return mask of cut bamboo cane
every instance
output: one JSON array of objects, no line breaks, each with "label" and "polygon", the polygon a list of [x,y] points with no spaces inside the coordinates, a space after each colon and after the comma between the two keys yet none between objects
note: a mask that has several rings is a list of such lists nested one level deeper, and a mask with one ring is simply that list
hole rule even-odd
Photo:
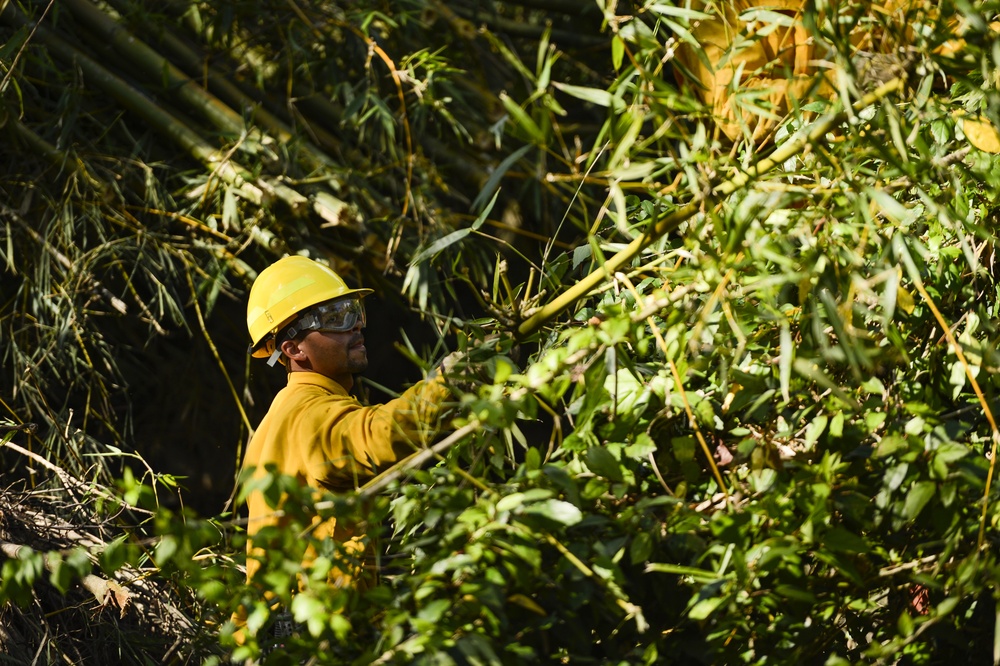
[{"label": "cut bamboo cane", "polygon": [[218,129],[235,137],[251,132],[241,116],[202,88],[172,64],[143,42],[127,32],[125,28],[85,0],[62,0],[60,4],[70,10],[77,19],[87,26],[106,44],[127,58],[130,65],[135,67],[162,83],[168,92],[201,115]]},{"label": "cut bamboo cane", "polygon": [[[204,64],[203,60],[185,41],[163,27],[142,23],[142,27],[156,31],[158,43],[167,50],[172,58],[193,77],[195,72],[203,74],[204,85],[221,99],[241,111],[284,143],[294,141],[308,169],[322,172],[335,191],[343,186],[342,179],[329,170],[339,168],[332,158],[320,146],[342,150],[341,141],[325,128],[309,122],[305,123],[304,132],[316,139],[317,145],[296,134],[289,124],[291,119],[267,108],[267,101],[252,96],[218,70]],[[281,107],[272,101],[271,108]],[[329,117],[339,118],[340,114]]]},{"label": "cut bamboo cane", "polygon": [[[522,322],[517,330],[517,337],[524,338],[535,332],[545,323],[583,297],[605,280],[610,278],[626,264],[661,237],[698,213],[707,197],[702,195],[655,223],[626,247],[608,259],[603,266],[595,270]],[[744,186],[753,179],[765,174],[811,145],[825,141],[826,134],[846,116],[846,109],[841,109],[825,115],[774,150],[769,157],[761,160],[747,170],[710,189],[710,193],[717,197],[728,196]],[[859,110],[876,102],[901,88],[904,78],[895,78],[855,103],[855,110]]]},{"label": "cut bamboo cane", "polygon": [[[127,108],[141,117],[162,134],[184,149],[188,154],[206,166],[214,170],[221,179],[237,188],[248,200],[259,204],[265,200],[264,190],[255,183],[251,174],[234,163],[223,159],[223,155],[190,128],[117,76],[44,27],[38,27],[37,37],[46,44],[52,54],[60,59],[77,66],[91,80],[103,90],[113,96]],[[0,20],[16,27],[28,27],[31,21],[10,2],[0,9]]]},{"label": "cut bamboo cane", "polygon": [[[204,66],[202,58],[183,40],[163,27],[142,22],[137,24],[151,34],[157,34],[157,41],[190,76],[201,71],[204,84],[228,104],[240,109],[283,142],[294,140],[306,167],[323,174],[324,179],[337,193],[343,185],[343,181],[330,170],[336,168],[332,159],[322,147],[340,152],[345,150],[344,141],[336,136],[326,121],[343,117],[344,109],[298,83],[293,83],[292,95],[287,105],[289,112],[279,117],[280,107],[272,102],[271,107],[279,110],[273,112],[266,107],[267,100],[254,98],[214,68]],[[486,169],[480,165],[469,161],[470,157],[456,155],[447,145],[430,135],[417,136],[418,141],[435,161],[440,160],[456,166],[455,174],[474,187],[480,186],[489,177]],[[288,122],[296,122],[313,141],[295,137]],[[356,164],[357,170],[370,171],[369,164]],[[121,10],[121,0],[111,0],[111,5]],[[489,91],[475,90],[481,97]],[[363,156],[356,154],[351,159],[362,160]]]}]

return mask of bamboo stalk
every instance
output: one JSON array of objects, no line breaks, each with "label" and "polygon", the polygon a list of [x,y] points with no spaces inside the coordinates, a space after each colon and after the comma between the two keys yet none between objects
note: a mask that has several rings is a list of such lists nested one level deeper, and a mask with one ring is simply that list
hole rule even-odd
[{"label": "bamboo stalk", "polygon": [[[99,87],[113,96],[124,106],[141,117],[155,129],[178,145],[222,180],[235,188],[253,204],[264,205],[275,199],[282,201],[296,214],[300,214],[309,208],[331,223],[342,224],[348,217],[349,206],[332,196],[311,201],[302,194],[279,182],[268,182],[257,178],[246,169],[210,144],[195,131],[163,108],[157,105],[135,88],[47,28],[38,26],[37,37],[46,44],[53,55],[76,66]],[[12,4],[7,4],[0,11],[0,20],[16,27],[28,27],[32,22]]]},{"label": "bamboo stalk", "polygon": [[49,142],[42,138],[11,113],[5,106],[2,99],[0,99],[0,129],[6,129],[28,145],[35,155],[39,155],[47,160],[58,169],[67,169],[71,172],[79,174],[95,187],[101,190],[102,184],[90,174],[84,163],[79,159],[66,152],[59,149]]},{"label": "bamboo stalk", "polygon": [[[289,113],[283,113],[282,104],[272,104],[273,111],[265,106],[269,100],[257,98],[229,79],[227,75],[206,64],[205,59],[189,46],[187,41],[168,30],[160,23],[154,23],[140,16],[128,13],[128,3],[124,0],[107,0],[123,19],[141,28],[144,32],[155,36],[156,42],[167,50],[173,59],[194,79],[203,80],[203,86],[231,105],[241,109],[269,128],[281,127],[293,134],[289,123],[294,123],[297,117],[304,118],[301,113],[296,113],[294,107],[295,98],[314,94],[293,81],[292,98],[288,100]],[[342,150],[341,140],[325,127],[316,126],[314,121],[305,118],[300,124],[318,145],[312,147],[333,166],[332,158],[327,156],[323,149]],[[324,115],[329,118],[339,118],[342,114],[338,112]],[[342,183],[331,176],[338,187]],[[177,10],[183,13],[184,7]]]},{"label": "bamboo stalk", "polygon": [[[492,13],[485,12],[478,8],[468,8],[451,5],[451,9],[459,16],[471,22],[487,24],[495,32],[501,32],[512,36],[533,39],[537,39],[548,30],[547,26],[530,24],[502,18]],[[585,49],[599,47],[605,47],[610,44],[610,38],[591,37],[579,32],[572,32],[568,30],[554,29],[550,32],[552,41],[561,45]]]},{"label": "bamboo stalk", "polygon": [[[167,89],[222,131],[237,136],[250,135],[250,144],[265,145],[270,137],[281,143],[289,143],[297,140],[289,128],[245,96],[232,83],[227,90],[233,94],[240,105],[263,123],[270,134],[263,136],[246,123],[242,116],[204,88],[147,44],[128,32],[124,27],[86,0],[64,0],[64,4],[80,19],[153,80],[163,80]],[[321,218],[335,225],[344,223],[350,207],[330,190],[311,198],[310,206]],[[323,172],[332,178],[331,170],[336,166],[331,159],[304,142],[300,142],[298,154],[303,158],[308,169]]]},{"label": "bamboo stalk", "polygon": [[[524,338],[535,332],[549,320],[585,296],[602,282],[610,278],[623,266],[639,255],[642,251],[661,237],[698,213],[709,196],[702,194],[664,218],[656,221],[626,247],[608,259],[601,268],[596,269],[552,301],[545,305],[520,324],[516,333],[519,338]],[[711,188],[710,194],[719,197],[726,197],[744,186],[753,179],[765,174],[811,145],[825,140],[825,135],[846,116],[846,109],[841,109],[825,115],[774,150],[769,157],[761,160],[747,170]],[[891,80],[854,104],[855,110],[859,110],[876,102],[901,88],[903,81],[902,77]]]},{"label": "bamboo stalk", "polygon": [[[215,69],[207,68],[205,82],[219,92],[218,97],[146,43],[139,40],[120,24],[85,0],[64,0],[70,9],[95,30],[107,37],[114,48],[126,56],[139,55],[134,63],[152,76],[165,77],[166,87],[175,91],[195,109],[205,109],[207,118],[224,131],[241,132],[247,127],[244,118],[230,107],[235,107],[263,128],[280,143],[296,143],[297,153],[309,171],[322,171],[337,189],[343,184],[331,170],[338,168],[336,163],[327,155],[303,138],[296,135],[286,122],[267,109],[260,100],[251,98],[236,84]],[[159,32],[159,39],[189,72],[203,71],[203,61],[190,47],[172,33],[144,21],[142,26],[152,32]]]},{"label": "bamboo stalk", "polygon": [[70,10],[76,18],[89,27],[106,44],[127,58],[130,65],[162,82],[167,91],[196,111],[221,131],[240,136],[250,130],[241,116],[204,89],[146,44],[132,35],[123,27],[86,0],[61,0],[61,4]]},{"label": "bamboo stalk", "polygon": [[[243,195],[253,202],[259,204],[265,199],[265,191],[253,181],[253,175],[231,162],[224,162],[220,152],[204,140],[195,132],[162,108],[158,106],[133,87],[45,27],[38,26],[37,35],[46,44],[53,55],[80,68],[86,76],[102,89],[113,96],[127,108],[140,116],[161,133],[180,146],[191,156],[207,167],[215,169],[220,178],[240,190]],[[28,27],[32,22],[10,2],[0,12],[0,20],[16,27]]]}]

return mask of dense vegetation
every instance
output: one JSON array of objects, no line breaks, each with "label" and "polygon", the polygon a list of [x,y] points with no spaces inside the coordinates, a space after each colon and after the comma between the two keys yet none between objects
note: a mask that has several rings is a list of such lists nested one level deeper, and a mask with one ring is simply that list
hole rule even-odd
[{"label": "dense vegetation", "polygon": [[[353,281],[376,287],[368,331],[373,367],[364,389],[374,402],[419,377],[453,348],[469,352],[454,378],[453,422],[430,465],[403,464],[353,496],[316,498],[275,474],[266,492],[301,498],[284,505],[301,529],[263,533],[272,554],[259,580],[304,626],[272,663],[886,663],[1000,663],[995,490],[998,284],[996,279],[1000,34],[992,24],[999,3],[810,3],[797,14],[744,3],[738,50],[797,25],[813,38],[814,78],[787,110],[773,107],[769,89],[729,86],[735,126],[715,118],[689,63],[719,62],[700,28],[719,8],[696,3],[525,0],[515,3],[244,1],[0,0],[0,407],[6,420],[0,516],[0,662],[201,663],[258,657],[257,640],[238,647],[226,620],[242,603],[255,630],[272,620],[263,589],[242,583],[242,519],[226,507],[244,442],[283,378],[246,358],[245,296],[257,271],[287,252],[322,258]],[[317,513],[360,524],[380,555],[381,580],[366,587],[335,589],[325,583],[328,571],[352,558],[337,543],[311,543],[306,527]],[[299,564],[308,546],[319,554],[306,569]]]}]

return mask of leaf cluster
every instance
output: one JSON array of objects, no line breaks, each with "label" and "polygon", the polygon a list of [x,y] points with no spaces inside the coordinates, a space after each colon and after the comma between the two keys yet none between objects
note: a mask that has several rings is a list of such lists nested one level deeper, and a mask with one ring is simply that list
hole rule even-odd
[{"label": "leaf cluster", "polygon": [[[553,1],[479,7],[413,3],[390,15],[367,3],[345,10],[317,4],[219,3],[163,10],[167,26],[191,26],[204,44],[244,63],[250,88],[263,98],[292,89],[300,137],[343,137],[324,145],[337,168],[311,170],[266,142],[249,130],[210,146],[239,157],[251,178],[226,180],[190,155],[190,173],[148,181],[186,206],[160,232],[133,225],[128,244],[103,231],[129,207],[65,190],[38,240],[4,208],[12,238],[33,238],[32,263],[51,268],[55,246],[74,266],[87,257],[117,268],[115,248],[152,248],[129,279],[110,283],[173,326],[204,331],[251,276],[267,238],[389,270],[442,337],[467,352],[466,375],[455,378],[457,440],[430,469],[412,469],[385,491],[321,498],[275,471],[261,484],[286,522],[261,531],[262,572],[247,586],[229,560],[243,538],[160,505],[153,530],[155,574],[188,591],[215,622],[245,612],[249,631],[222,630],[222,645],[235,656],[351,663],[937,663],[996,654],[997,397],[996,156],[974,131],[998,124],[996,3],[904,4],[895,12],[869,12],[864,3],[808,3],[797,16],[751,8],[738,17],[753,29],[729,45],[723,59],[799,22],[824,57],[804,95],[781,109],[766,90],[739,83],[781,68],[780,59],[733,78],[732,117],[719,118],[675,53],[683,46],[700,62],[714,62],[698,31],[715,9],[647,1],[622,9],[599,1],[596,26],[583,30],[589,12],[564,20],[581,34],[577,41],[538,19]],[[23,364],[117,351],[111,330],[63,324],[66,313],[119,322],[88,273],[72,290],[35,268],[5,322],[5,354]],[[282,225],[288,200],[271,208],[241,189],[244,182],[288,185],[311,212]],[[5,598],[26,601],[45,561],[31,554],[4,568]],[[347,192],[366,222],[323,227],[330,193]],[[67,254],[74,227],[51,226],[81,200],[92,202],[80,254]],[[317,519],[353,528],[364,548],[312,535]],[[267,643],[267,628],[282,609],[300,626],[279,649]],[[20,97],[41,106],[53,100],[27,90],[49,52],[36,51]],[[66,424],[72,400],[54,410],[37,390],[32,405]],[[455,137],[465,141],[454,173],[442,165]],[[101,383],[119,375],[110,361],[88,366]],[[125,22],[145,19],[139,4],[116,3]],[[484,57],[467,66],[437,41]],[[132,475],[122,489],[131,498],[149,497]],[[433,354],[411,342],[407,353],[425,365]],[[331,577],[360,573],[354,586],[330,585]],[[879,44],[899,60],[869,58]],[[87,421],[79,438],[106,435]],[[331,109],[329,127],[309,108]],[[150,266],[175,267],[167,280]]]}]

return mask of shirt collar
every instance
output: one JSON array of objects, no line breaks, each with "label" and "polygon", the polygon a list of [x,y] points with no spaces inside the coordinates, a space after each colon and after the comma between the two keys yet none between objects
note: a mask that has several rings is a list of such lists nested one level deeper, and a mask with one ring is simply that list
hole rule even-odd
[{"label": "shirt collar", "polygon": [[308,371],[297,371],[288,373],[288,385],[313,385],[318,386],[332,393],[345,396],[349,395],[347,390],[337,382],[319,373]]}]

